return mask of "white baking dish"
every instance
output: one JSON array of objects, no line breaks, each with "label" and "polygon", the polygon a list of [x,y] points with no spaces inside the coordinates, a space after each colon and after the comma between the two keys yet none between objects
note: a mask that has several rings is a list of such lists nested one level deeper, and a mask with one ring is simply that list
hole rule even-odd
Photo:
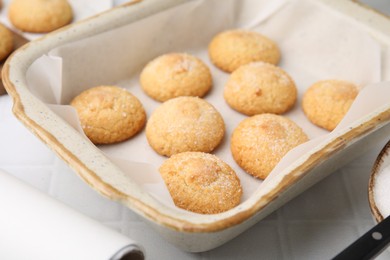
[{"label": "white baking dish", "polygon": [[[70,89],[65,87],[60,94],[51,94],[36,90],[37,82],[31,83],[31,66],[45,54],[54,55],[66,50],[57,51],[59,46],[77,46],[77,40],[87,40],[91,45],[99,44],[92,39],[105,33],[114,36],[113,32],[126,26],[133,27],[142,35],[141,25],[149,24],[153,28],[155,17],[166,12],[177,12],[179,20],[171,19],[173,23],[193,25],[192,15],[178,10],[194,10],[203,4],[215,6],[204,13],[203,26],[191,32],[192,37],[190,42],[183,38],[176,38],[179,43],[171,51],[169,39],[174,40],[177,35],[175,31],[170,31],[174,24],[166,28],[168,35],[163,48],[158,38],[142,41],[129,41],[128,48],[135,49],[134,53],[140,56],[130,62],[129,74],[133,75],[129,82],[136,84],[137,71],[146,61],[145,57],[156,55],[160,52],[196,49],[196,35],[203,33],[204,27],[208,25],[207,17],[223,13],[228,1],[217,0],[208,2],[176,0],[143,0],[124,5],[97,16],[62,29],[30,43],[12,55],[5,65],[3,72],[4,81],[7,91],[14,101],[13,112],[23,123],[75,170],[77,174],[93,188],[104,196],[119,201],[136,212],[171,242],[184,250],[196,252],[212,249],[230,240],[327,175],[377,143],[387,138],[390,133],[390,99],[389,84],[383,83],[367,88],[358,98],[366,111],[360,114],[357,104],[346,121],[330,134],[314,128],[311,137],[323,136],[314,140],[308,150],[306,144],[295,149],[281,167],[257,189],[253,189],[260,182],[242,174],[243,184],[250,182],[251,190],[239,206],[224,213],[213,215],[201,215],[181,210],[159,199],[127,172],[157,172],[156,163],[164,159],[158,157],[152,167],[130,162],[130,169],[125,169],[122,163],[108,156],[115,148],[94,146],[70,123],[66,121],[66,109],[59,111],[56,106],[50,106],[46,103],[57,103],[66,104],[72,96],[81,91],[81,86],[89,87],[102,82],[102,74],[95,74],[96,81],[88,80],[88,68],[99,69],[99,63],[88,64],[89,60],[84,58],[82,53],[70,57],[68,65],[75,61],[81,66],[63,66],[63,70],[79,70],[85,72],[85,76],[79,73],[78,83],[65,76],[61,81],[64,86],[74,85]],[[380,67],[371,67],[372,73],[360,79],[362,84],[374,83],[374,79],[380,81],[390,78],[390,71],[388,62],[384,55],[389,55],[388,50],[390,43],[390,20],[355,3],[345,0],[326,0],[308,1],[292,0],[286,2],[292,5],[304,2],[317,5],[336,17],[346,20],[352,32],[357,28],[373,38],[373,44],[377,47],[382,58]],[[237,24],[229,24],[229,20],[218,19],[221,30],[230,26],[238,27],[248,22],[248,17],[255,16],[256,8],[251,8],[256,1],[248,0],[235,2],[237,9],[248,15],[236,18]],[[266,16],[280,12],[279,5],[282,1],[273,1],[268,10],[261,10]],[[121,74],[114,68],[107,76],[107,82],[122,81]],[[46,75],[35,75],[38,80],[45,78],[47,83],[55,73],[51,68],[44,71]],[[84,49],[71,48],[69,53],[85,50],[86,53],[94,47],[82,45]],[[238,120],[243,116],[232,113],[227,116],[233,121]],[[102,55],[118,52],[118,50],[108,48],[101,52]],[[228,77],[214,70],[217,75],[216,85],[221,85],[220,77]],[[138,158],[137,149],[128,148],[134,153],[129,153],[130,158]],[[302,76],[297,83],[308,83],[306,77]],[[372,88],[382,94],[371,96]],[[287,61],[281,64],[288,68],[293,68]],[[355,72],[349,76],[361,77]],[[116,42],[116,37],[112,37],[111,41]],[[332,71],[331,63],[327,68]],[[370,98],[375,98],[374,102],[370,102]],[[218,151],[228,156],[224,151]],[[212,93],[209,100],[213,100]]]}]

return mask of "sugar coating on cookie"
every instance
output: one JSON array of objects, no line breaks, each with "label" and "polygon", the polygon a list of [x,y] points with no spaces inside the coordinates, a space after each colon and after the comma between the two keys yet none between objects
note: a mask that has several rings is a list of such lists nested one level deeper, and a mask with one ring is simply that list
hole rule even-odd
[{"label": "sugar coating on cookie", "polygon": [[170,53],[158,57],[147,64],[140,75],[140,84],[145,93],[157,101],[164,101],[181,96],[193,96],[202,97],[212,88],[212,77],[209,68],[198,58],[185,53]]},{"label": "sugar coating on cookie", "polygon": [[77,111],[82,128],[89,139],[96,144],[109,144],[123,141],[128,139],[133,136],[141,130],[145,124],[146,120],[146,114],[142,105],[138,99],[126,90],[115,86],[100,86],[86,90],[74,98],[71,104]]},{"label": "sugar coating on cookie", "polygon": [[265,179],[278,163],[284,155],[294,147],[307,141],[308,139],[306,135],[303,131],[296,123],[285,117],[279,115],[269,114],[261,114],[242,120],[233,132],[231,139],[231,151],[234,159],[240,167],[253,176],[261,179]]},{"label": "sugar coating on cookie", "polygon": [[13,48],[13,36],[10,30],[5,27],[4,25],[0,24],[0,61],[3,60],[12,52]]},{"label": "sugar coating on cookie", "polygon": [[223,119],[219,112],[210,104],[205,100],[195,97],[179,97],[167,101],[155,110],[148,121],[146,128],[146,137],[151,147],[159,154],[167,156],[183,152],[191,151],[206,152],[210,152],[216,148],[223,138],[225,130],[225,127]]},{"label": "sugar coating on cookie", "polygon": [[353,102],[358,94],[358,90],[357,86],[350,82],[339,80],[324,80],[315,83],[307,89],[303,97],[302,104],[303,111],[309,120],[314,124],[330,131],[334,129],[339,123],[348,111]]},{"label": "sugar coating on cookie", "polygon": [[12,24],[17,28],[23,31],[35,33],[43,33],[50,32],[70,23],[73,18],[73,12],[71,7],[67,0],[12,0],[9,6],[8,16]]},{"label": "sugar coating on cookie", "polygon": [[250,63],[250,62],[261,61],[273,64],[277,64],[279,62],[281,54],[277,44],[273,41],[257,32],[244,30],[230,30],[221,33],[215,36],[210,43],[208,50],[210,58],[214,65],[226,72],[232,72],[241,66]]},{"label": "sugar coating on cookie", "polygon": [[162,177],[167,187],[176,206],[194,212],[204,214],[214,214],[226,211],[234,207],[239,204],[242,194],[242,190],[239,179],[232,168],[216,156],[210,154],[198,152],[186,152],[174,155],[163,163],[159,170]]},{"label": "sugar coating on cookie", "polygon": [[249,116],[257,114],[266,113],[282,114],[291,109],[295,104],[297,96],[297,89],[293,80],[284,70],[274,65],[262,62],[254,62],[242,66],[233,72],[230,76],[224,88],[224,97],[229,106],[238,111]]}]

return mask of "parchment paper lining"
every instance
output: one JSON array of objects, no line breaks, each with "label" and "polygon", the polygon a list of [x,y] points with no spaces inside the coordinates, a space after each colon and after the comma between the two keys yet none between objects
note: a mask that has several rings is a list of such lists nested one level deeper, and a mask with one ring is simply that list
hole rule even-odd
[{"label": "parchment paper lining", "polygon": [[[264,187],[268,181],[262,182],[246,174],[234,161],[230,153],[229,144],[230,135],[237,124],[246,117],[230,109],[223,99],[222,93],[224,84],[229,76],[212,65],[207,54],[207,46],[214,35],[224,30],[234,28],[244,28],[257,31],[275,40],[281,48],[282,59],[279,65],[291,75],[298,87],[299,98],[294,109],[285,115],[301,126],[312,140],[289,153],[274,170],[268,178],[275,176],[298,158],[324,140],[337,134],[338,129],[345,127],[387,103],[390,92],[389,84],[366,86],[381,81],[381,70],[389,70],[381,66],[381,46],[364,31],[351,24],[346,18],[321,4],[310,1],[224,0],[199,0],[190,2],[114,30],[58,47],[36,61],[30,68],[27,74],[28,84],[34,94],[47,104],[58,104],[50,107],[58,114],[77,128],[77,118],[66,105],[83,90],[99,85],[114,84],[125,88],[138,97],[143,104],[149,117],[154,109],[161,104],[144,95],[140,88],[138,80],[139,73],[146,63],[159,55],[170,52],[188,52],[202,59],[211,69],[214,82],[213,90],[204,98],[217,108],[224,117],[226,125],[226,133],[223,143],[213,152],[236,170],[241,181],[244,192],[243,201],[250,197],[256,189]],[[349,114],[338,128],[330,134],[310,123],[303,114],[300,105],[302,96],[306,88],[316,81],[333,78],[353,81],[363,89]],[[166,158],[158,155],[149,147],[143,131],[135,137],[123,143],[98,147],[116,164],[154,196],[168,205],[172,205],[172,201],[158,173],[158,168]]]}]

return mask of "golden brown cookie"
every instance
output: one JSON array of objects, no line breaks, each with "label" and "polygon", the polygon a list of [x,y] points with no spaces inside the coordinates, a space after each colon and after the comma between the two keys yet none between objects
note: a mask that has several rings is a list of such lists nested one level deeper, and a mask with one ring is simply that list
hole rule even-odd
[{"label": "golden brown cookie", "polygon": [[15,27],[23,31],[35,33],[43,33],[50,32],[70,23],[73,18],[73,14],[72,9],[67,0],[12,0],[9,6],[8,15],[11,22]]},{"label": "golden brown cookie", "polygon": [[140,131],[145,124],[146,116],[143,106],[138,99],[126,90],[115,86],[100,86],[86,90],[73,99],[71,105],[77,110],[82,128],[89,139],[96,144],[109,144],[123,141],[131,137]]},{"label": "golden brown cookie", "polygon": [[158,153],[169,157],[174,154],[190,151],[206,152],[210,152],[215,149],[224,137],[225,127],[223,119],[219,112],[210,104],[205,100],[195,97],[178,97],[167,101],[155,110],[148,121],[146,128],[146,137],[151,147]]},{"label": "golden brown cookie", "polygon": [[211,42],[208,49],[210,58],[214,65],[226,72],[232,72],[241,66],[250,63],[250,62],[261,61],[273,64],[277,64],[280,59],[280,51],[276,43],[270,39],[254,31],[238,30],[229,30],[216,35]]},{"label": "golden brown cookie", "polygon": [[234,207],[239,204],[242,194],[242,190],[239,179],[232,168],[220,159],[214,155],[198,152],[187,152],[174,155],[163,163],[159,170],[161,175],[164,180],[174,202],[176,206],[194,212],[204,214],[214,214],[226,211]]},{"label": "golden brown cookie", "polygon": [[4,60],[12,51],[13,49],[13,36],[10,30],[0,23],[0,61]]},{"label": "golden brown cookie", "polygon": [[239,166],[248,173],[260,179],[265,179],[286,153],[298,145],[307,141],[307,136],[299,126],[288,118],[279,115],[269,114],[261,114],[242,120],[234,131],[231,138],[231,150],[233,157]]},{"label": "golden brown cookie", "polygon": [[224,97],[229,106],[238,111],[249,116],[257,114],[266,113],[282,114],[291,109],[295,104],[297,96],[297,89],[294,82],[288,74],[284,70],[274,65],[262,62],[254,62],[242,66],[232,73],[224,88]]},{"label": "golden brown cookie", "polygon": [[303,97],[302,106],[304,112],[309,120],[316,125],[326,129],[330,131],[334,129],[342,119],[348,111],[358,93],[358,88],[352,83],[340,80],[325,80],[323,81],[319,81],[308,88]]},{"label": "golden brown cookie", "polygon": [[141,87],[149,96],[158,101],[165,101],[169,99],[181,96],[195,96],[202,97],[209,91],[212,86],[212,78],[209,68],[199,59],[191,55],[183,53],[171,53],[160,56],[148,63],[141,73],[140,78]]}]

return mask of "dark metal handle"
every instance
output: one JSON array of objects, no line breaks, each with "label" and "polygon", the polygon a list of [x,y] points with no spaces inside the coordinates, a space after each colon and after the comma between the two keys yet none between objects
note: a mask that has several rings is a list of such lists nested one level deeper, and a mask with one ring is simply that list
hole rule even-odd
[{"label": "dark metal handle", "polygon": [[390,216],[389,216],[374,227],[353,243],[343,251],[333,258],[333,260],[359,259],[371,259],[377,255],[385,249],[390,242]]}]

